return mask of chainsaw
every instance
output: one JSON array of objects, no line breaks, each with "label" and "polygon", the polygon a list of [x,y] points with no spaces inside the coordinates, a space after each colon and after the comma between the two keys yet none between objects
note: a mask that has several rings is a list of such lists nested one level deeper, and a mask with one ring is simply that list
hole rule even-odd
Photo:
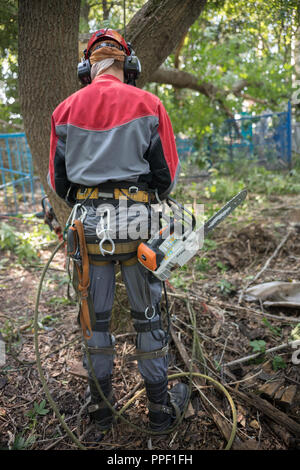
[{"label": "chainsaw", "polygon": [[230,214],[245,200],[248,191],[244,189],[235,196],[229,201],[216,213],[196,230],[196,220],[194,215],[183,206],[173,199],[169,197],[166,201],[173,214],[169,220],[163,213],[161,217],[170,222],[151,237],[147,242],[143,242],[139,245],[137,253],[138,261],[158,278],[162,281],[169,279],[175,267],[185,265],[201,248],[205,237]]}]

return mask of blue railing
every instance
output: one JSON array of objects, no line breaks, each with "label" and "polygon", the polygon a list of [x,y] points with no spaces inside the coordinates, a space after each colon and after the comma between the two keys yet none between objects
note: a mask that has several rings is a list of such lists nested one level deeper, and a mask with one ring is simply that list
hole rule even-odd
[{"label": "blue railing", "polygon": [[239,119],[229,119],[224,122],[222,126],[214,131],[210,136],[205,138],[203,149],[213,164],[221,161],[248,160],[253,160],[259,164],[263,164],[275,167],[282,167],[291,168],[292,162],[292,129],[291,124],[292,120],[291,105],[289,102],[287,111],[276,113],[271,113],[255,116],[244,114]]},{"label": "blue railing", "polygon": [[0,171],[1,173],[0,196],[1,213],[11,214],[18,214],[21,205],[22,209],[35,210],[36,206],[39,202],[35,193],[43,194],[43,188],[37,183],[38,178],[34,174],[31,153],[24,133],[15,133],[13,134],[0,134]]}]

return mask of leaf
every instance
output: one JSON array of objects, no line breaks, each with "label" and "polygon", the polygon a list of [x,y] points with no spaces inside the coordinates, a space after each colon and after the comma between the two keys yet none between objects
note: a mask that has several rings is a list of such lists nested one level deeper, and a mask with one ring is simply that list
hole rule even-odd
[{"label": "leaf", "polygon": [[50,410],[45,408],[46,402],[45,400],[41,400],[43,401],[39,404],[36,402],[34,402],[34,408],[33,412],[34,412],[38,415],[46,415],[49,411]]},{"label": "leaf", "polygon": [[263,340],[253,340],[255,341],[250,341],[250,345],[252,346],[253,352],[255,352],[264,353],[266,348],[266,342]]},{"label": "leaf", "polygon": [[279,369],[283,369],[287,367],[287,365],[283,359],[279,356],[275,356],[272,362],[272,364],[273,370],[277,371]]}]

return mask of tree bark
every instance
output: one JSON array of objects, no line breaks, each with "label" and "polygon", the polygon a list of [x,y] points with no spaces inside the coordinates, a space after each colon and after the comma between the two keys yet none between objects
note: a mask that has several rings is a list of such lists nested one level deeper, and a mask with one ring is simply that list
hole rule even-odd
[{"label": "tree bark", "polygon": [[35,168],[56,212],[64,220],[70,209],[49,188],[46,181],[48,169],[50,138],[51,115],[55,107],[64,99],[78,89],[78,81],[76,75],[78,59],[78,37],[80,0],[19,0],[18,20],[19,24],[19,89],[21,108],[24,121],[24,127],[28,142],[33,158]]}]

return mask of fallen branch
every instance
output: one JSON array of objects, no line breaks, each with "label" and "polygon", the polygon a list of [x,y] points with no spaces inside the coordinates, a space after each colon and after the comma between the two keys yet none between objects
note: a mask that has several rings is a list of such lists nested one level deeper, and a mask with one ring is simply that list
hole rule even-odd
[{"label": "fallen branch", "polygon": [[[257,311],[253,309],[236,305],[229,304],[227,303],[221,302],[221,305],[236,310],[247,310],[245,311],[255,314],[253,315],[257,315],[274,319],[274,320],[291,322],[298,323],[299,323],[299,318],[293,317],[279,316],[270,314],[265,312]],[[211,301],[212,305],[213,304],[215,302]],[[218,302],[217,305],[219,304]]]},{"label": "fallen branch", "polygon": [[130,399],[140,387],[143,383],[143,382],[141,379],[132,390],[131,390],[124,396],[117,401],[114,406],[116,408],[121,404],[126,401]]},{"label": "fallen branch", "polygon": [[262,352],[255,353],[233,361],[227,363],[222,365],[222,367],[228,367],[237,364],[249,361],[250,360],[254,359],[262,355],[263,354],[270,353],[276,351],[281,350],[294,345],[299,345],[299,340],[294,340],[296,341],[291,341],[280,345],[275,347],[270,348]]},{"label": "fallen branch", "polygon": [[9,122],[11,123],[4,121],[6,120],[0,119],[0,124],[4,126],[11,127],[12,127],[21,131],[24,131],[24,126],[20,124]]}]

